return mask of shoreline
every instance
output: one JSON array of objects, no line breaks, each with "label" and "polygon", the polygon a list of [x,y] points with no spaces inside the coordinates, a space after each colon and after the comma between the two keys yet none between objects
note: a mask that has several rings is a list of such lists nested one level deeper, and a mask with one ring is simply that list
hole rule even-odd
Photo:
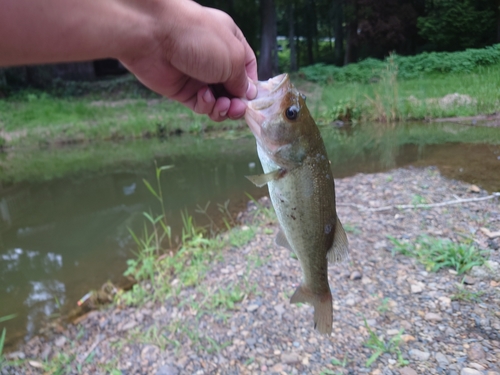
[{"label": "shoreline", "polygon": [[[334,333],[330,338],[317,334],[312,328],[312,309],[309,305],[293,306],[287,301],[294,287],[300,280],[299,264],[285,249],[275,247],[273,239],[277,230],[276,223],[261,215],[258,223],[245,221],[237,230],[256,233],[250,242],[239,246],[229,245],[206,265],[206,275],[193,285],[185,286],[175,275],[171,283],[178,285],[171,295],[161,301],[136,307],[113,305],[89,313],[76,324],[62,329],[54,326],[51,338],[35,337],[17,351],[6,355],[12,360],[19,359],[25,364],[8,368],[5,373],[37,374],[56,369],[70,373],[78,368],[83,373],[171,374],[190,373],[330,373],[334,373],[409,374],[438,374],[438,369],[458,372],[466,367],[490,375],[500,374],[500,276],[476,269],[468,273],[469,281],[458,288],[463,276],[447,268],[432,273],[414,259],[404,255],[393,255],[395,245],[386,236],[391,235],[399,241],[416,241],[421,234],[461,242],[469,238],[477,247],[488,252],[493,265],[500,263],[500,238],[489,239],[481,227],[494,232],[500,230],[500,199],[467,202],[459,205],[406,210],[364,211],[348,204],[375,207],[415,203],[440,203],[458,197],[468,199],[488,195],[485,191],[475,192],[469,184],[444,178],[432,167],[422,169],[408,168],[368,175],[363,174],[336,180],[338,212],[350,239],[351,257],[348,263],[328,266],[334,302]],[[398,341],[391,351],[383,351],[369,367],[365,363],[375,352],[366,345],[372,332],[386,343]],[[463,290],[479,298],[480,302],[453,298]]]}]

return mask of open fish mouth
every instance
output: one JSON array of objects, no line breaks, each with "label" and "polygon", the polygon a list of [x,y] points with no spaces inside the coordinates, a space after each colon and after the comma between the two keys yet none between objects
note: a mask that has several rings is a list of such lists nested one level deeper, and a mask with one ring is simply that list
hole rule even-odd
[{"label": "open fish mouth", "polygon": [[248,102],[245,118],[251,130],[258,139],[260,136],[262,123],[273,114],[279,113],[282,99],[288,91],[290,87],[290,82],[288,74],[284,73],[265,81],[257,81],[257,97],[254,99]]}]

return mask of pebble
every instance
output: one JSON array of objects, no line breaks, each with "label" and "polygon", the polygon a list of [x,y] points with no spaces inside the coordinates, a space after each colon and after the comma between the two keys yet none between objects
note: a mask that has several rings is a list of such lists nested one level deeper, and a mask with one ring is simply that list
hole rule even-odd
[{"label": "pebble", "polygon": [[66,342],[66,338],[63,336],[61,336],[57,338],[54,342],[54,344],[58,347],[62,347],[64,346]]},{"label": "pebble", "polygon": [[179,375],[179,370],[175,367],[171,365],[167,364],[159,367],[156,372],[155,375]]},{"label": "pebble", "polygon": [[483,375],[482,372],[475,369],[467,368],[463,368],[460,373],[460,375]]},{"label": "pebble", "polygon": [[400,375],[418,375],[418,374],[413,368],[409,367],[404,367],[400,369],[399,370]]},{"label": "pebble", "polygon": [[477,361],[481,360],[485,358],[485,353],[483,348],[481,344],[477,342],[474,342],[470,347],[467,352],[468,358],[472,361]]},{"label": "pebble", "polygon": [[247,307],[247,311],[250,312],[256,311],[259,307],[259,305],[257,304],[252,304],[248,306]]},{"label": "pebble", "polygon": [[355,271],[351,273],[349,278],[352,280],[360,280],[362,278],[362,274],[358,271]]},{"label": "pebble", "polygon": [[416,349],[411,349],[408,353],[411,358],[415,360],[422,361],[426,361],[429,359],[430,355],[430,353]]},{"label": "pebble", "polygon": [[438,322],[443,320],[442,316],[440,314],[434,313],[428,312],[430,313],[426,313],[424,319],[428,321]]},{"label": "pebble", "polygon": [[420,283],[416,284],[412,284],[410,285],[411,293],[414,294],[422,293],[424,289],[424,285]]},{"label": "pebble", "polygon": [[449,361],[446,355],[440,352],[438,352],[435,354],[435,358],[438,363],[441,367],[444,367],[448,366],[450,362]]},{"label": "pebble", "polygon": [[293,364],[302,362],[300,357],[297,353],[291,352],[287,353],[283,353],[281,356],[281,359],[282,363],[287,364]]}]

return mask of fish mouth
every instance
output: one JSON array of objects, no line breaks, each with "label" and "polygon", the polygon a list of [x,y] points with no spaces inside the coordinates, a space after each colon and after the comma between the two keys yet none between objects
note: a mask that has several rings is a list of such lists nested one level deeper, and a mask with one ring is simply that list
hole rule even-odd
[{"label": "fish mouth", "polygon": [[261,126],[264,121],[272,115],[278,113],[280,110],[281,100],[291,86],[288,73],[285,73],[272,78],[267,81],[260,81],[256,82],[257,88],[257,98],[247,102],[247,109],[245,115],[245,119],[251,130],[258,139],[261,133]]}]

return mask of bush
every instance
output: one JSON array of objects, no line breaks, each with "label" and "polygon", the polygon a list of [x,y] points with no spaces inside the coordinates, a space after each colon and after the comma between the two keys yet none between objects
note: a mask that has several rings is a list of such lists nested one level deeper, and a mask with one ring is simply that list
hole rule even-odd
[{"label": "bush", "polygon": [[339,67],[331,65],[318,64],[302,68],[300,72],[303,77],[310,81],[322,83],[335,83],[356,82],[365,83],[377,81],[381,78],[383,71],[391,58],[398,68],[398,78],[408,79],[417,77],[425,74],[440,73],[468,73],[479,67],[500,63],[500,43],[492,46],[481,49],[468,49],[464,51],[454,52],[436,52],[424,53],[413,56],[404,56],[392,55],[384,60],[380,60],[369,58],[358,63],[348,65],[343,67]]}]

